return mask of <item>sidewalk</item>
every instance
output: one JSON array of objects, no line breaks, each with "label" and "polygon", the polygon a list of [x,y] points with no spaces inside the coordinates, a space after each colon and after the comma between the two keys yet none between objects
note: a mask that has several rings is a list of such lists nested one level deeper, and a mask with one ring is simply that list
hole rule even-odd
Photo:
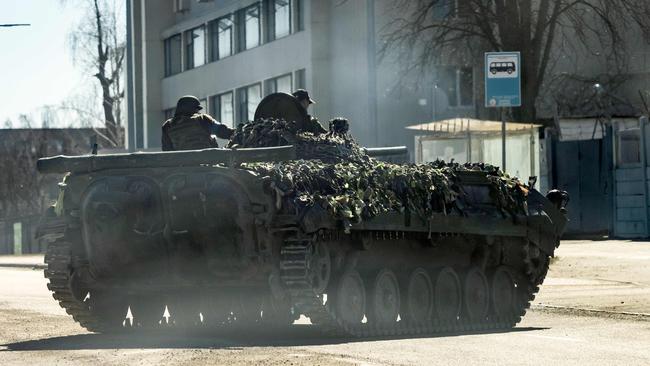
[{"label": "sidewalk", "polygon": [[538,305],[556,307],[572,307],[611,312],[624,312],[650,314],[650,241],[605,240],[601,241],[575,240],[562,241],[551,266],[546,279],[533,304]]},{"label": "sidewalk", "polygon": [[0,255],[0,267],[13,267],[22,268],[43,269],[45,268],[44,259],[44,254],[25,254],[23,255]]}]

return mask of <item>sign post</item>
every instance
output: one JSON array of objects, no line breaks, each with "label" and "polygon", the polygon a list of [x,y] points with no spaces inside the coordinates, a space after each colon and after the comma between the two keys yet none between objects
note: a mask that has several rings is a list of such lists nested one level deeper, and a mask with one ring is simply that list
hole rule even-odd
[{"label": "sign post", "polygon": [[501,128],[502,142],[502,169],[506,171],[506,128],[504,108],[509,107],[521,107],[521,64],[520,52],[487,52],[485,55],[485,106],[489,108],[500,108],[501,120],[502,124]]}]

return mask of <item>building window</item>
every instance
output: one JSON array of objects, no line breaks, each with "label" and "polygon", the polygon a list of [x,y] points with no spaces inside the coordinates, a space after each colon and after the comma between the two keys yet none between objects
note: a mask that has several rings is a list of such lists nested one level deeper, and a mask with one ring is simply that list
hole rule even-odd
[{"label": "building window", "polygon": [[300,69],[295,72],[295,89],[306,89],[306,70],[304,69]]},{"label": "building window", "polygon": [[448,103],[450,107],[466,107],[473,106],[473,71],[471,67],[464,67],[460,68],[454,67],[439,67],[438,84],[447,95]]},{"label": "building window", "polygon": [[618,158],[617,165],[636,164],[641,163],[641,133],[639,128],[631,128],[633,129],[619,130],[618,133]]},{"label": "building window", "polygon": [[261,84],[258,83],[253,85],[238,89],[239,120],[239,121],[243,123],[254,119],[254,114],[257,107],[262,98]]},{"label": "building window", "polygon": [[210,51],[210,61],[215,61],[232,55],[233,51],[233,22],[232,15],[228,15],[228,16],[215,20],[209,23]]},{"label": "building window", "polygon": [[181,72],[181,35],[177,34],[168,38],[164,42],[165,64],[165,76],[169,76]]},{"label": "building window", "polygon": [[291,33],[291,0],[273,0],[273,5],[272,12],[273,10],[274,35],[274,39],[281,38],[287,36]]},{"label": "building window", "polygon": [[188,12],[190,8],[188,0],[174,0],[173,3],[173,9],[175,13],[183,13]]},{"label": "building window", "polygon": [[433,19],[439,21],[449,17],[456,17],[457,15],[458,5],[457,0],[442,0],[435,3],[431,5],[431,8]]},{"label": "building window", "polygon": [[210,103],[211,107],[211,112],[214,117],[220,122],[225,124],[231,127],[234,127],[234,122],[235,118],[234,113],[234,107],[233,92],[228,92],[219,95],[213,96]]},{"label": "building window", "polygon": [[269,94],[279,92],[292,93],[292,74],[287,74],[285,75],[270,79],[266,81],[266,94]]},{"label": "building window", "polygon": [[186,42],[186,69],[191,69],[203,65],[205,62],[205,29],[203,25],[185,32]]},{"label": "building window", "polygon": [[304,30],[304,14],[303,16],[304,3],[303,5],[304,0],[293,0],[294,6],[294,12],[295,16],[293,17],[294,23],[294,27],[297,31],[301,31]]},{"label": "building window", "polygon": [[256,47],[260,45],[260,33],[261,29],[260,24],[260,8],[259,3],[238,12],[238,20],[239,44],[238,49],[242,51]]}]

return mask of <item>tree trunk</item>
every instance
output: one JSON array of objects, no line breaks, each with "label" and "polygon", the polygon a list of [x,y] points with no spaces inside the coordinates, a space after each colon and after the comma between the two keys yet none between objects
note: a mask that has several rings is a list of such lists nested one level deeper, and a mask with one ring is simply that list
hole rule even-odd
[{"label": "tree trunk", "polygon": [[94,6],[97,36],[97,62],[98,71],[95,77],[99,80],[102,91],[102,105],[104,113],[105,126],[107,131],[107,135],[110,140],[108,142],[114,146],[121,146],[121,136],[119,136],[119,126],[113,113],[114,101],[110,88],[112,83],[114,82],[114,78],[107,78],[106,66],[109,55],[108,46],[105,46],[105,34],[102,27],[101,12],[97,0],[94,0]]}]

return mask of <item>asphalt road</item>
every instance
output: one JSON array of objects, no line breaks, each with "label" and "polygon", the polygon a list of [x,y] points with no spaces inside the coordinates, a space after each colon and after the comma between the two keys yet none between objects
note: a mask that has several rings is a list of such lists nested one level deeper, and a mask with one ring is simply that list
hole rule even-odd
[{"label": "asphalt road", "polygon": [[112,336],[91,334],[79,327],[51,298],[40,270],[0,267],[0,365],[29,364],[60,365],[75,364],[116,365],[182,364],[277,365],[456,365],[479,364],[518,365],[650,365],[650,265],[650,243],[610,242],[569,242],[564,243],[534,306],[517,328],[510,331],[495,333],[449,334],[425,338],[357,340],[322,338],[307,325],[299,325],[288,334],[227,334],[213,333],[164,335]]}]

